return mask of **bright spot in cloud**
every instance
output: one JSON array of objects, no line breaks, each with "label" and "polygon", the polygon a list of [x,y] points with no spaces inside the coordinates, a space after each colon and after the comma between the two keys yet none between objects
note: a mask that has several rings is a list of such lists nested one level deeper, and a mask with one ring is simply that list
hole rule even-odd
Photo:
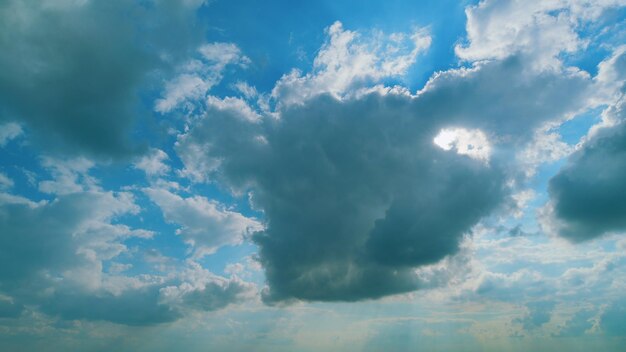
[{"label": "bright spot in cloud", "polygon": [[491,152],[491,148],[486,136],[481,130],[475,129],[471,130],[460,128],[454,128],[452,129],[442,129],[433,140],[434,144],[447,151],[454,149],[459,154],[468,156],[488,163]]}]

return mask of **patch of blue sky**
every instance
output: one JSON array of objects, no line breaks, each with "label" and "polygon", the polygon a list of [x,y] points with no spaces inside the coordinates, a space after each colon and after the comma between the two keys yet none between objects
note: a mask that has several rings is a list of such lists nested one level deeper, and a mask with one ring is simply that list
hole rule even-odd
[{"label": "patch of blue sky", "polygon": [[603,105],[584,112],[565,122],[558,128],[558,132],[561,136],[563,141],[571,145],[577,144],[587,133],[591,127],[601,121],[601,114],[604,109],[606,109],[606,105]]},{"label": "patch of blue sky", "polygon": [[[305,2],[279,1],[261,4],[252,0],[235,2],[216,2],[202,10],[200,18],[211,24],[206,37],[207,42],[234,42],[252,62],[244,74],[248,82],[262,92],[269,92],[280,77],[288,72],[287,68],[295,68],[308,72],[319,49],[326,39],[323,29],[340,19],[346,29],[367,32],[379,30],[389,34],[396,32],[410,32],[419,28],[428,28],[434,43],[425,55],[420,55],[417,65],[412,66],[407,75],[407,87],[412,90],[420,89],[433,72],[446,69],[458,64],[454,54],[454,46],[465,31],[465,6],[476,1],[435,1],[417,2],[398,0],[382,2],[336,1]],[[220,91],[218,87],[213,91],[219,95]],[[230,13],[225,18],[222,13]]]},{"label": "patch of blue sky", "polygon": [[13,186],[9,191],[9,193],[24,197],[36,202],[43,200],[52,200],[54,196],[40,192],[38,188],[38,182],[49,177],[49,173],[41,166],[41,155],[28,139],[28,130],[25,129],[24,135],[8,142],[4,147],[0,148],[0,171],[5,173],[13,182]]}]

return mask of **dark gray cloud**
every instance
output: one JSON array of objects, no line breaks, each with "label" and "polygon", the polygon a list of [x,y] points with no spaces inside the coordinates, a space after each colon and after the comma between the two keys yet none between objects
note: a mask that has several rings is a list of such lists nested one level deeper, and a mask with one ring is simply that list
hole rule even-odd
[{"label": "dark gray cloud", "polygon": [[[268,227],[253,237],[260,248],[260,260],[265,269],[269,287],[265,297],[269,301],[296,299],[353,301],[415,290],[420,286],[413,268],[434,263],[457,252],[460,240],[479,220],[497,207],[506,195],[505,179],[512,150],[528,142],[533,130],[545,121],[558,118],[579,108],[589,87],[589,77],[582,74],[527,70],[521,57],[513,57],[502,62],[485,63],[475,69],[454,71],[436,75],[416,98],[392,94],[382,96],[374,94],[341,101],[322,95],[280,111],[280,119],[268,118],[252,121],[242,109],[210,104],[206,115],[178,140],[177,151],[186,166],[185,172],[198,180],[215,180],[234,192],[253,191],[253,203],[264,212]],[[496,147],[489,163],[437,147],[432,141],[441,129],[447,127],[481,129]]]},{"label": "dark gray cloud", "polygon": [[[611,232],[617,232],[626,230],[626,184],[624,180],[626,176],[626,123],[622,122],[618,126],[602,129],[586,142],[582,149],[571,156],[566,166],[554,177],[549,182],[549,192],[553,203],[552,225],[558,234],[571,241],[576,242],[592,239]],[[624,105],[620,104],[613,109],[616,116],[623,120],[625,116]]]},{"label": "dark gray cloud", "polygon": [[426,86],[426,90],[416,102],[418,111],[425,116],[440,119],[450,125],[458,125],[468,128],[477,128],[494,133],[500,140],[522,144],[526,143],[535,130],[547,121],[564,118],[568,114],[585,107],[589,104],[591,82],[586,73],[578,71],[556,71],[550,70],[536,71],[529,68],[529,58],[522,55],[516,55],[500,61],[479,65],[479,69],[448,71],[436,74]]},{"label": "dark gray cloud", "polygon": [[313,300],[358,300],[413,290],[419,286],[412,267],[436,262],[458,250],[459,241],[469,228],[497,205],[503,194],[503,176],[497,167],[437,147],[432,140],[439,130],[435,122],[415,114],[412,100],[399,96],[380,96],[375,94],[345,104],[324,95],[305,106],[284,111],[279,120],[267,120],[262,123],[243,122],[235,113],[211,111],[207,119],[179,142],[181,154],[195,143],[211,143],[211,156],[221,159],[219,172],[227,185],[239,189],[251,188],[255,205],[262,208],[268,221],[267,229],[254,235],[254,240],[260,247],[260,259],[266,271],[270,289],[266,298],[273,301],[294,298]]},{"label": "dark gray cloud", "polygon": [[138,87],[159,68],[165,69],[182,57],[198,42],[201,31],[194,31],[194,6],[189,2],[163,0],[141,1],[18,1],[10,0],[0,3],[0,110],[0,119],[17,119],[25,122],[36,135],[35,141],[43,142],[46,148],[62,149],[74,153],[87,153],[100,156],[120,156],[128,153],[139,146],[131,144],[130,134],[140,112]]},{"label": "dark gray cloud", "polygon": [[142,326],[170,322],[182,317],[182,313],[173,307],[159,302],[160,292],[160,285],[152,285],[144,288],[127,290],[119,294],[115,295],[109,292],[56,292],[53,296],[44,298],[39,301],[40,309],[47,314],[66,320],[86,320],[107,321],[120,324]]}]

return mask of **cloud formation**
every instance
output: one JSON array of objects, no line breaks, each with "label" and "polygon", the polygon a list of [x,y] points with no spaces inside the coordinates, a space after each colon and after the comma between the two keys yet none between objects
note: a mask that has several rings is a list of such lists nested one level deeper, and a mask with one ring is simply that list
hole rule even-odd
[{"label": "cloud formation", "polygon": [[620,102],[613,110],[614,117],[620,121],[617,126],[601,128],[584,144],[582,148],[571,156],[566,166],[550,180],[549,188],[551,202],[544,210],[544,224],[547,230],[558,234],[571,241],[576,242],[592,239],[611,232],[622,232],[626,230],[626,186],[623,181],[626,176],[626,129],[624,103]]},{"label": "cloud formation", "polygon": [[[119,270],[105,268],[114,260],[132,254],[126,244],[128,240],[148,240],[154,236],[153,232],[118,223],[120,218],[137,215],[141,210],[130,192],[114,192],[102,190],[88,174],[91,164],[83,159],[67,161],[44,161],[44,165],[52,170],[53,179],[41,182],[39,187],[53,195],[53,200],[37,202],[7,193],[0,193],[0,305],[0,316],[18,317],[27,306],[57,318],[69,320],[100,320],[129,325],[152,325],[176,320],[192,310],[215,310],[251,297],[256,287],[235,277],[229,278],[220,277],[200,268],[192,261],[185,264],[181,273],[169,272],[165,274],[135,275],[120,274]],[[175,288],[181,288],[178,297],[184,302],[178,303],[170,298]],[[228,220],[229,212],[216,214]]]},{"label": "cloud formation", "polygon": [[265,119],[257,123],[240,118],[236,110],[229,111],[210,109],[201,121],[179,139],[177,151],[192,169],[203,169],[185,159],[185,154],[201,150],[203,155],[193,157],[204,165],[211,159],[216,167],[204,170],[235,192],[251,191],[254,206],[262,210],[267,220],[267,228],[252,237],[260,247],[260,257],[271,288],[266,297],[269,301],[294,298],[316,300],[357,300],[413,290],[419,286],[412,267],[433,263],[457,251],[460,239],[477,221],[496,206],[504,194],[502,171],[470,157],[441,149],[432,142],[439,129],[437,122],[422,116],[414,110],[414,101],[406,96],[372,94],[359,99],[342,102],[328,96],[321,96],[302,106],[281,111],[280,119]]},{"label": "cloud formation", "polygon": [[193,248],[193,256],[197,258],[213,253],[220,247],[226,245],[237,245],[242,243],[244,238],[263,228],[262,224],[255,219],[246,217],[237,212],[226,209],[219,203],[201,196],[195,196],[184,198],[164,188],[151,187],[143,190],[151,200],[157,204],[163,212],[166,221],[182,225],[175,233]]},{"label": "cloud formation", "polygon": [[472,61],[491,59],[502,59],[512,55],[525,54],[532,58],[532,67],[540,69],[561,67],[561,62],[558,56],[564,53],[572,53],[586,46],[589,42],[579,36],[578,31],[580,27],[599,19],[604,11],[614,9],[624,5],[624,1],[616,0],[597,1],[573,0],[536,0],[531,1],[511,0],[485,0],[476,5],[466,8],[467,22],[467,45],[460,44],[455,47],[455,52],[461,59]]},{"label": "cloud formation", "polygon": [[[498,207],[509,193],[505,181],[519,172],[509,158],[515,149],[527,146],[544,123],[562,119],[588,106],[593,82],[589,75],[579,70],[536,70],[532,68],[533,58],[523,52],[498,61],[476,63],[473,67],[450,70],[435,74],[416,95],[400,90],[375,89],[363,90],[353,83],[369,79],[370,85],[390,73],[379,68],[379,49],[352,43],[358,34],[343,29],[338,22],[327,29],[329,40],[321,49],[312,72],[305,75],[296,72],[293,82],[286,75],[278,81],[271,96],[277,101],[277,111],[256,113],[242,98],[207,99],[205,114],[180,135],[175,149],[186,167],[183,172],[197,182],[217,182],[236,194],[251,192],[253,205],[263,212],[267,223],[266,228],[252,237],[260,247],[260,259],[266,271],[269,287],[265,297],[268,301],[296,299],[315,300],[358,300],[414,290],[421,286],[414,269],[440,260],[457,252],[460,240],[480,220]],[[359,57],[371,58],[371,64],[358,66]],[[456,133],[450,141],[441,140],[450,130]],[[343,77],[340,87],[333,83],[337,77]]]},{"label": "cloud formation", "polygon": [[199,3],[158,0],[144,2],[110,1],[61,1],[2,1],[0,8],[0,66],[4,68],[0,73],[0,118],[18,119],[36,134],[37,140],[47,148],[75,154],[86,154],[104,157],[119,157],[131,153],[139,146],[129,138],[139,111],[138,96],[140,87],[155,70],[162,69],[167,72],[169,65],[186,56],[188,49],[198,43],[198,35],[194,33],[193,14]]}]

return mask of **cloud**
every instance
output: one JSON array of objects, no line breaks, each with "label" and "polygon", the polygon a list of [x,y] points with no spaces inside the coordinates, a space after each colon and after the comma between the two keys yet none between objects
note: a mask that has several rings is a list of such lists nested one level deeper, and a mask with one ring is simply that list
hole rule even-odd
[{"label": "cloud", "polygon": [[49,315],[56,316],[66,320],[84,320],[107,321],[120,324],[135,326],[145,326],[174,321],[182,316],[180,312],[165,304],[159,303],[160,293],[160,286],[152,285],[145,287],[126,290],[117,295],[107,292],[78,293],[70,291],[66,292],[62,291],[55,294],[53,299],[44,300],[41,309]]},{"label": "cloud", "polygon": [[463,60],[474,61],[489,59],[503,59],[511,55],[524,54],[533,60],[532,65],[536,68],[555,68],[560,66],[559,54],[572,53],[585,47],[589,41],[579,37],[578,31],[580,26],[598,19],[602,12],[609,9],[624,6],[624,2],[619,0],[597,1],[560,0],[536,1],[504,0],[505,1],[485,0],[476,5],[466,8],[467,22],[466,26],[468,43],[455,46],[455,53]]},{"label": "cloud", "polygon": [[72,154],[86,154],[104,157],[119,157],[134,152],[138,145],[129,139],[139,109],[138,90],[158,69],[167,74],[169,67],[187,55],[188,48],[197,45],[200,35],[192,31],[195,26],[193,18],[195,8],[176,1],[164,0],[151,0],[146,2],[106,1],[63,2],[35,1],[28,2],[9,0],[0,5],[0,64],[0,102],[2,115],[19,119],[34,135],[33,139],[49,150],[60,151]]},{"label": "cloud", "polygon": [[144,191],[152,201],[156,203],[162,210],[166,221],[182,225],[176,233],[181,236],[186,243],[193,247],[194,257],[201,257],[205,255],[214,253],[220,246],[241,244],[245,236],[249,236],[255,231],[261,230],[263,226],[255,219],[246,217],[239,213],[227,209],[216,201],[200,196],[195,196],[184,198],[165,189],[159,188],[145,188]]},{"label": "cloud", "polygon": [[[178,140],[177,151],[188,167],[197,171],[208,163],[215,167],[205,170],[212,177],[236,192],[252,191],[253,205],[264,211],[268,228],[252,237],[260,247],[260,260],[265,269],[270,287],[267,300],[282,300],[294,298],[314,300],[356,300],[415,290],[419,279],[413,272],[414,267],[436,262],[457,251],[460,239],[481,217],[489,213],[499,202],[504,192],[502,170],[456,152],[442,150],[432,142],[439,130],[438,123],[414,111],[413,101],[405,96],[371,94],[358,99],[342,102],[327,96],[316,98],[304,105],[281,111],[280,119],[268,118],[256,123],[240,118],[237,112],[209,109],[207,115]],[[191,159],[199,161],[201,166],[195,166]]]},{"label": "cloud", "polygon": [[479,130],[475,130],[471,131],[463,129],[442,129],[434,139],[434,143],[445,150],[449,150],[453,149],[460,154],[469,156],[476,159],[488,162],[491,152],[489,143],[484,133]]},{"label": "cloud", "polygon": [[[43,158],[43,167],[51,172],[53,179],[39,183],[40,187],[53,195],[52,200],[35,202],[26,198],[0,192],[0,316],[18,318],[25,308],[63,320],[96,320],[128,325],[150,325],[173,321],[194,310],[215,310],[255,296],[255,286],[236,277],[226,278],[212,274],[191,262],[184,265],[181,274],[178,266],[172,266],[165,275],[147,274],[127,276],[115,268],[116,264],[124,269],[130,268],[131,264],[120,264],[112,261],[121,258],[132,258],[133,254],[126,244],[127,240],[148,240],[154,236],[153,232],[128,226],[122,222],[126,217],[138,215],[140,209],[131,193],[106,191],[97,185],[98,181],[88,174],[93,162],[83,158],[64,160]],[[215,210],[215,222],[227,229],[236,228],[239,214],[211,207],[212,203],[193,200],[192,205],[208,206],[199,210]],[[166,300],[165,289],[172,287],[194,287],[180,296],[191,302],[184,307]],[[202,275],[188,274],[199,270]],[[108,263],[112,265],[110,270],[104,270]],[[207,249],[199,246],[198,251]]]},{"label": "cloud", "polygon": [[537,168],[541,165],[554,162],[562,159],[570,155],[576,148],[562,141],[561,137],[558,133],[551,131],[547,128],[544,129],[540,128],[535,134],[531,143],[518,154],[518,159],[521,165],[525,170],[525,175],[530,176],[535,175]]},{"label": "cloud", "polygon": [[531,302],[526,305],[527,310],[527,314],[520,318],[514,319],[515,323],[521,324],[524,330],[528,331],[532,331],[539,328],[550,321],[551,315],[556,303],[553,301],[537,301],[535,302]]},{"label": "cloud", "polygon": [[570,158],[567,164],[549,182],[550,203],[541,211],[544,228],[551,233],[557,234],[573,242],[578,242],[595,238],[608,233],[626,231],[626,219],[624,215],[626,211],[626,186],[623,181],[626,176],[626,127],[624,111],[624,103],[620,102],[613,111],[620,122],[617,126],[600,129],[575,153]]},{"label": "cloud", "polygon": [[117,241],[130,236],[146,236],[145,232],[132,230],[122,225],[112,225],[109,221],[119,215],[136,212],[137,208],[129,194],[123,193],[115,194],[111,192],[85,192],[63,195],[51,202],[38,203],[16,202],[5,199],[1,205],[0,220],[3,234],[0,238],[2,256],[1,260],[0,278],[4,284],[30,279],[39,275],[45,270],[58,273],[85,265],[93,260],[99,261],[117,255],[126,248]]},{"label": "cloud", "polygon": [[7,176],[3,173],[0,172],[0,191],[8,189],[12,187],[13,187],[14,183],[12,179]]},{"label": "cloud", "polygon": [[272,92],[272,97],[280,104],[286,105],[299,104],[308,99],[326,93],[339,98],[350,92],[355,88],[384,78],[401,76],[405,74],[410,66],[415,63],[418,55],[428,49],[431,43],[431,38],[423,28],[409,34],[397,33],[386,36],[381,33],[376,33],[370,37],[364,37],[359,33],[344,29],[341,22],[336,22],[326,29],[328,40],[319,51],[313,63],[313,71],[304,75],[299,70],[294,70],[282,77],[276,84]]},{"label": "cloud", "polygon": [[553,288],[548,280],[539,272],[535,270],[523,269],[509,273],[491,272],[487,270],[481,271],[475,279],[467,282],[467,287],[471,292],[464,292],[462,299],[470,299],[472,294],[498,301],[513,302],[519,302],[530,298],[539,299],[546,296]]},{"label": "cloud", "polygon": [[97,180],[89,175],[89,171],[96,165],[92,160],[82,157],[67,159],[61,159],[49,157],[42,157],[42,165],[51,175],[53,179],[44,180],[39,183],[38,187],[41,192],[51,194],[60,194],[58,195],[69,194],[89,190],[100,190]]},{"label": "cloud", "polygon": [[[574,69],[534,70],[528,53],[521,52],[495,61],[477,63],[470,68],[454,69],[434,74],[422,90],[413,95],[406,91],[375,86],[387,77],[402,74],[420,50],[401,54],[383,44],[372,44],[336,23],[327,29],[329,39],[320,50],[311,72],[304,74],[294,71],[277,82],[271,96],[277,104],[274,112],[254,112],[242,98],[208,99],[204,116],[189,124],[189,130],[179,136],[175,149],[185,167],[182,173],[196,182],[216,182],[237,195],[250,192],[253,206],[264,212],[268,227],[252,237],[260,248],[260,260],[266,271],[269,287],[265,294],[267,301],[298,299],[311,300],[359,300],[414,290],[422,284],[414,270],[425,265],[433,264],[458,251],[460,241],[480,219],[491,214],[508,195],[507,178],[518,176],[516,153],[529,145],[547,122],[560,121],[592,105],[593,80],[587,73]],[[454,131],[451,141],[440,140],[447,131]]]},{"label": "cloud", "polygon": [[9,122],[0,124],[0,147],[4,147],[8,142],[18,137],[23,134],[23,130],[20,124],[13,122]]},{"label": "cloud", "polygon": [[537,72],[528,69],[530,62],[523,54],[496,61],[479,63],[470,68],[461,68],[435,73],[417,95],[416,104],[419,110],[445,122],[448,128],[478,129],[504,143],[516,144],[517,149],[525,147],[535,133],[549,121],[560,121],[571,115],[592,105],[593,82],[590,76],[584,72],[576,70],[548,71]]},{"label": "cloud", "polygon": [[196,263],[191,262],[188,269],[181,276],[183,282],[176,286],[167,286],[161,289],[161,301],[166,302],[172,306],[203,311],[214,311],[225,307],[230,304],[236,303],[253,298],[256,294],[256,285],[242,281],[236,276],[230,279],[226,279],[213,274]]},{"label": "cloud", "polygon": [[165,163],[169,158],[166,153],[159,149],[152,149],[149,154],[142,156],[134,165],[135,168],[141,170],[145,172],[147,176],[151,177],[156,176],[162,176],[170,171],[170,167]]},{"label": "cloud", "polygon": [[166,113],[171,111],[186,102],[190,111],[193,106],[193,101],[203,99],[210,89],[221,81],[226,66],[235,64],[244,67],[251,61],[247,57],[243,55],[238,47],[231,43],[212,43],[202,45],[198,50],[200,58],[189,61],[180,69],[181,73],[174,79],[166,83],[162,98],[158,99],[155,104],[155,111],[162,113]]}]

